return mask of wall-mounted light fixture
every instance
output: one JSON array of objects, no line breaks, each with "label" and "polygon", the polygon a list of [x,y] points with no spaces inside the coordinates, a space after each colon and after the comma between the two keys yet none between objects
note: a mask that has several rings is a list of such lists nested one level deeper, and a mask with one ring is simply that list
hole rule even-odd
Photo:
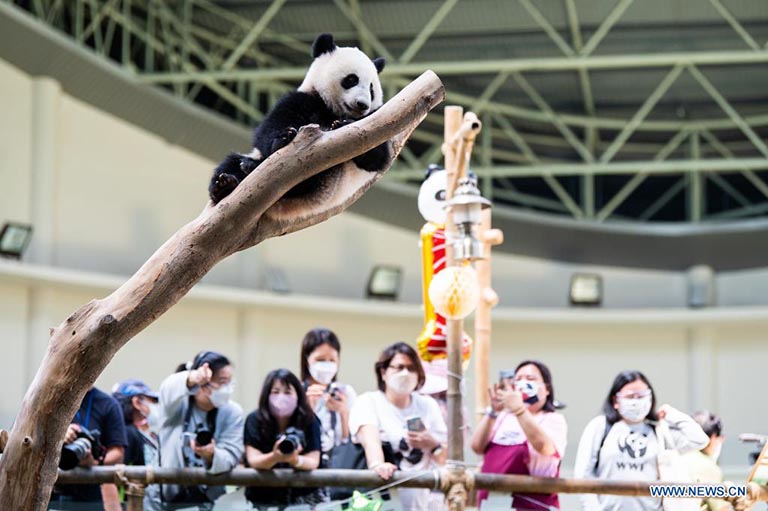
[{"label": "wall-mounted light fixture", "polygon": [[16,259],[20,260],[30,241],[32,233],[32,225],[9,222],[5,224],[0,232],[0,256]]},{"label": "wall-mounted light fixture", "polygon": [[571,276],[569,297],[571,305],[580,306],[597,306],[601,305],[603,296],[603,289],[602,278],[599,274],[583,273],[578,273]]},{"label": "wall-mounted light fixture", "polygon": [[400,267],[389,265],[375,265],[371,271],[368,281],[366,295],[369,298],[373,298],[395,300],[398,298],[400,291],[402,270]]}]

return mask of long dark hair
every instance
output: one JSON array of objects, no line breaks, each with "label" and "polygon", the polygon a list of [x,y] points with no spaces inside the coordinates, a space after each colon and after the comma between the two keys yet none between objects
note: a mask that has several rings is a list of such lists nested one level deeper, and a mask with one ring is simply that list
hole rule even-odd
[{"label": "long dark hair", "polygon": [[547,366],[541,362],[536,360],[525,360],[520,362],[515,369],[515,374],[523,367],[529,365],[535,366],[541,374],[545,385],[549,392],[544,405],[542,409],[548,412],[554,412],[557,408],[555,405],[555,396],[551,373]]},{"label": "long dark hair", "polygon": [[388,368],[393,358],[398,354],[402,354],[408,357],[416,369],[418,378],[418,382],[415,390],[421,389],[425,382],[425,373],[419,357],[415,350],[409,345],[403,342],[398,342],[386,348],[381,354],[375,365],[375,370],[377,381],[378,389],[384,393],[386,385],[383,379],[382,372]]},{"label": "long dark hair", "polygon": [[635,381],[640,380],[644,382],[652,392],[652,401],[651,408],[644,420],[658,420],[656,412],[656,395],[651,384],[642,372],[635,370],[627,370],[619,373],[615,378],[603,405],[603,412],[606,418],[607,423],[612,425],[623,419],[614,406],[614,400],[618,392],[626,385]]},{"label": "long dark hair", "polygon": [[[326,328],[316,328],[309,331],[304,337],[302,343],[300,365],[300,373],[302,381],[308,381],[310,378],[308,358],[317,348],[323,345],[327,345],[334,349],[340,356],[341,348],[338,338],[334,332]],[[332,381],[336,381],[336,376],[334,376]]]},{"label": "long dark hair", "polygon": [[308,430],[315,418],[314,413],[309,406],[303,386],[297,377],[290,370],[282,368],[270,372],[266,377],[262,387],[257,415],[260,432],[266,438],[276,438],[279,432],[277,420],[269,410],[269,399],[273,385],[277,381],[294,388],[297,396],[297,407],[289,421],[289,425],[302,430]]},{"label": "long dark hair", "polygon": [[204,350],[197,354],[191,363],[189,362],[180,364],[176,369],[176,373],[184,371],[197,369],[207,362],[213,374],[222,368],[231,365],[231,363],[227,357],[220,353],[213,351],[208,351]]}]

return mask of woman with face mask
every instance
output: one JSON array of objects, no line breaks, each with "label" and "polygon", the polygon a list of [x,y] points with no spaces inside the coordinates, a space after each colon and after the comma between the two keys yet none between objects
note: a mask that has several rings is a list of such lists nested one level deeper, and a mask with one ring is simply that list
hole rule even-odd
[{"label": "woman with face mask", "polygon": [[[157,466],[175,468],[203,468],[213,475],[233,470],[243,454],[243,409],[231,399],[234,387],[232,366],[228,358],[217,352],[203,351],[196,356],[193,361],[180,365],[176,373],[162,381],[159,392],[160,416],[160,453]],[[201,510],[213,510],[213,502],[225,492],[225,488],[218,486],[206,486],[150,485],[144,502],[150,501],[152,509],[172,510],[196,505]]]},{"label": "woman with face mask", "polygon": [[155,393],[142,381],[135,379],[129,379],[115,385],[112,395],[122,405],[128,443],[123,460],[124,464],[137,466],[152,465],[157,457],[159,446],[159,438],[157,434],[159,413],[157,406],[160,397]]},{"label": "woman with face mask", "polygon": [[[478,424],[471,443],[473,451],[483,456],[482,472],[550,477],[559,477],[560,466],[566,449],[567,426],[564,416],[556,411],[554,392],[551,374],[547,366],[538,361],[527,360],[520,363],[513,372],[502,372],[500,382],[489,389],[490,405]],[[559,509],[558,494],[515,493],[513,497],[512,508],[519,510]],[[479,504],[488,496],[488,491],[482,490],[477,492]]]},{"label": "woman with face mask", "polygon": [[[421,395],[416,391],[424,385],[425,375],[416,351],[407,344],[401,342],[384,349],[375,365],[375,372],[379,390],[359,396],[350,414],[350,429],[364,449],[368,468],[373,470],[383,479],[389,479],[397,468],[404,471],[424,470],[434,464],[444,464],[447,454],[446,446],[447,428],[438,404],[430,397]],[[428,509],[430,498],[430,489],[400,489],[399,493],[402,509],[419,511]],[[400,467],[385,460],[383,444],[387,443]]]},{"label": "woman with face mask", "polygon": [[[244,439],[247,466],[260,470],[271,470],[277,468],[292,468],[296,470],[313,470],[319,467],[321,442],[321,427],[319,421],[308,404],[303,386],[296,376],[287,369],[279,369],[270,372],[265,379],[260,396],[258,409],[250,413],[246,418]],[[279,510],[292,505],[307,505],[311,507],[325,500],[325,492],[319,488],[271,488],[247,487],[244,495],[257,509],[277,506]]]},{"label": "woman with face mask", "polygon": [[315,328],[305,335],[302,344],[300,364],[301,368],[301,378],[304,383],[308,402],[320,421],[322,434],[321,438],[323,459],[326,463],[332,448],[348,441],[350,437],[349,426],[349,412],[357,395],[350,385],[337,382],[341,347],[338,339],[334,332],[324,328]]},{"label": "woman with face mask", "polygon": [[[667,423],[673,445],[666,446],[683,453],[704,448],[710,440],[691,417],[667,404],[662,405],[656,411],[656,397],[653,389],[647,378],[640,371],[623,371],[617,375],[603,405],[603,414],[594,418],[587,424],[579,443],[574,469],[574,477],[580,479],[600,479],[626,481],[657,481],[659,477],[657,458],[659,447],[655,426],[662,420]],[[580,496],[583,511],[654,511],[663,509],[660,499],[648,497],[626,497],[611,495],[584,494]]]}]

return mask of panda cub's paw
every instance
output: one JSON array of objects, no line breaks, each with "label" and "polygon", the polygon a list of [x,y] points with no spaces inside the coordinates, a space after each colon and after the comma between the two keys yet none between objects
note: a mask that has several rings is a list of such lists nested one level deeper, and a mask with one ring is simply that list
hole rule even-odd
[{"label": "panda cub's paw", "polygon": [[210,189],[210,196],[214,203],[217,203],[226,197],[236,188],[240,181],[233,175],[225,173],[220,173],[211,184]]},{"label": "panda cub's paw", "polygon": [[389,161],[391,155],[389,142],[384,142],[384,143],[353,159],[353,162],[360,168],[366,171],[373,172],[378,172],[384,169]]},{"label": "panda cub's paw", "polygon": [[272,153],[286,146],[297,136],[298,132],[297,128],[289,127],[284,130],[273,140],[271,148]]},{"label": "panda cub's paw", "polygon": [[240,161],[240,170],[246,175],[250,174],[261,162],[260,160],[256,160],[247,156],[243,156]]},{"label": "panda cub's paw", "polygon": [[354,120],[352,119],[348,119],[344,118],[346,119],[337,119],[332,122],[330,126],[330,130],[335,130],[350,124],[354,122]]}]

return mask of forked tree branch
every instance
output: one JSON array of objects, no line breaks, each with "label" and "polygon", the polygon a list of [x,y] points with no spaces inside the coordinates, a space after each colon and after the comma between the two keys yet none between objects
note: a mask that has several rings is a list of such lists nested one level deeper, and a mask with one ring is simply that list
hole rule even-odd
[{"label": "forked tree branch", "polygon": [[[346,209],[384,174],[353,170],[347,161],[388,140],[392,140],[394,149],[386,168],[390,166],[410,134],[423,119],[444,97],[443,85],[434,73],[427,71],[370,116],[337,130],[324,132],[312,126],[302,128],[293,142],[270,157],[248,176],[232,194],[215,206],[209,204],[198,217],[175,233],[126,283],[106,298],[89,302],[52,330],[48,349],[35,378],[26,393],[0,462],[0,510],[45,510],[57,473],[57,467],[66,429],[86,393],[118,350],[176,303],[217,263],[234,252],[248,248],[268,238],[285,234],[314,225]],[[336,173],[335,187],[327,199],[315,204],[292,204],[290,199],[281,199],[286,192],[309,177],[341,163],[343,169]]]}]

